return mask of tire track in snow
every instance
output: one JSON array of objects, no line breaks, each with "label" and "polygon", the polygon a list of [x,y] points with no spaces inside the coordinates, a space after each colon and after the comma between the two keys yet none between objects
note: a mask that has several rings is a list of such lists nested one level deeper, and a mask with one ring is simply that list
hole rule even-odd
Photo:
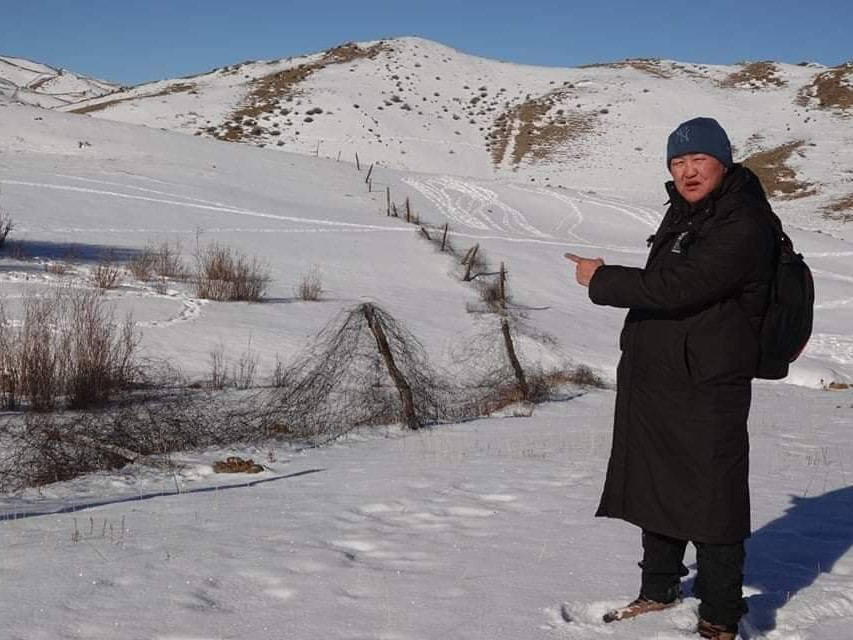
[{"label": "tire track in snow", "polygon": [[229,205],[220,202],[176,194],[149,188],[131,185],[124,183],[83,177],[64,174],[52,174],[56,177],[88,183],[96,184],[114,187],[121,187],[150,194],[165,196],[172,198],[180,198],[192,202],[222,207],[228,207]]},{"label": "tire track in snow", "polygon": [[[451,220],[461,225],[483,230],[491,229],[509,232],[523,232],[533,237],[546,238],[554,237],[537,228],[529,222],[522,212],[502,202],[497,193],[484,187],[454,177],[447,176],[422,179],[404,177],[403,182],[420,192],[439,208],[442,213]],[[497,211],[502,218],[497,222],[492,215]]]},{"label": "tire track in snow", "polygon": [[0,180],[0,184],[30,187],[34,188],[82,193],[93,195],[155,203],[221,213],[275,220],[285,222],[293,222],[318,225],[326,227],[336,227],[388,232],[410,232],[408,228],[343,222],[275,214],[247,209],[152,197],[104,190],[84,188],[64,185],[15,180]]},{"label": "tire track in snow", "polygon": [[[553,198],[568,206],[575,218],[574,222],[565,232],[568,237],[577,239],[578,241],[589,243],[589,241],[575,232],[578,226],[584,222],[584,216],[580,208],[577,204],[576,199],[561,193],[545,189],[532,189],[515,185],[509,185],[509,187],[522,192],[548,196]],[[566,223],[566,218],[557,227],[557,231],[561,230]]]}]

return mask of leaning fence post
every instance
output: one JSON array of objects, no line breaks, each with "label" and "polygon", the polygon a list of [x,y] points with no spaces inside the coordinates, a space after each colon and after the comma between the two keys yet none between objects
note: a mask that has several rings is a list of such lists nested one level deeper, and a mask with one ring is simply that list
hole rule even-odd
[{"label": "leaning fence post", "polygon": [[368,183],[371,179],[372,172],[374,164],[372,162],[371,165],[370,165],[365,179],[365,183]]},{"label": "leaning fence post", "polygon": [[445,250],[447,238],[449,227],[449,223],[445,223],[443,234],[441,246],[441,251],[444,252]]},{"label": "leaning fence post", "polygon": [[530,393],[524,372],[517,357],[510,331],[509,324],[506,318],[503,318],[501,322],[501,329],[503,334],[505,346],[509,360],[513,369],[524,401],[530,400]]},{"label": "leaning fence post", "polygon": [[404,376],[395,363],[393,356],[383,329],[381,320],[376,317],[374,305],[367,303],[361,306],[363,313],[376,340],[378,348],[384,360],[389,373],[399,393],[401,401],[403,418],[406,426],[410,429],[416,430],[422,426],[415,413],[413,395],[410,387]]},{"label": "leaning fence post", "polygon": [[506,305],[506,272],[505,265],[502,261],[500,268],[499,279],[499,287],[501,306],[504,309]]},{"label": "leaning fence post", "polygon": [[357,170],[360,171],[360,166],[359,157],[357,153],[355,153],[355,158],[356,162]]},{"label": "leaning fence post", "polygon": [[476,262],[476,258],[479,248],[479,244],[475,244],[469,252],[468,256],[466,256],[466,264],[467,262],[466,271],[464,277],[464,281],[470,281],[471,277],[471,271],[475,262]]}]

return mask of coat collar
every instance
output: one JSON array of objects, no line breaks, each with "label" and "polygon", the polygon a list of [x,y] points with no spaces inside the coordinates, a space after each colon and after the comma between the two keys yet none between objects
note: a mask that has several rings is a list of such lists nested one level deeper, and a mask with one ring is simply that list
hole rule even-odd
[{"label": "coat collar", "polygon": [[766,201],[766,196],[763,188],[757,176],[748,168],[737,162],[725,175],[720,185],[704,199],[692,205],[685,200],[677,190],[672,180],[666,182],[665,187],[669,198],[668,202],[680,213],[693,213],[714,204],[724,197],[739,193]]}]

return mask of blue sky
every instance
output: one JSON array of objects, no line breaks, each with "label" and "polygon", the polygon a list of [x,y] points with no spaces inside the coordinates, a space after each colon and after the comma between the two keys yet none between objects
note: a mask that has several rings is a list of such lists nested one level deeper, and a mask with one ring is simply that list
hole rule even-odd
[{"label": "blue sky", "polygon": [[125,84],[197,73],[243,60],[279,58],[316,51],[348,41],[412,35],[433,39],[470,53],[503,60],[540,65],[569,66],[634,57],[663,57],[695,62],[718,63],[770,59],[795,63],[808,59],[832,66],[853,58],[853,4],[850,0],[772,1],[694,0],[690,2],[585,2],[530,0],[442,0],[420,1],[303,0],[299,2],[261,0],[0,0],[0,54],[19,56]]}]

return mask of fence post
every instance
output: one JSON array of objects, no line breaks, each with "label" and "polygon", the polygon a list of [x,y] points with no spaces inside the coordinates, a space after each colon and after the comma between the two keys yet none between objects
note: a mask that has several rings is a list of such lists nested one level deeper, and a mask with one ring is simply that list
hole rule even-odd
[{"label": "fence post", "polygon": [[445,250],[447,238],[449,227],[449,223],[445,223],[443,234],[441,246],[441,251],[444,252]]},{"label": "fence post", "polygon": [[386,188],[386,212],[389,217],[391,214],[391,205],[390,190],[390,186],[389,186],[387,187]]},{"label": "fence post", "polygon": [[469,253],[466,257],[467,266],[464,278],[463,278],[465,282],[470,281],[471,277],[471,271],[477,255],[479,248],[479,244],[475,244],[469,251]]},{"label": "fence post", "polygon": [[357,153],[355,153],[355,158],[356,162],[357,170],[360,171],[360,166],[359,157]]},{"label": "fence post", "polygon": [[503,334],[505,346],[509,360],[513,369],[524,401],[530,400],[530,391],[524,373],[517,356],[511,336],[508,320],[504,317],[501,322],[501,329]]},{"label": "fence post", "polygon": [[371,165],[370,165],[365,179],[365,183],[368,183],[371,179],[372,172],[374,164],[372,162]]},{"label": "fence post", "polygon": [[499,279],[499,286],[501,306],[504,309],[506,305],[506,272],[505,265],[502,261],[500,268]]},{"label": "fence post", "polygon": [[399,393],[401,401],[403,418],[406,426],[410,429],[416,430],[422,426],[415,413],[413,395],[411,389],[404,376],[397,366],[395,362],[380,320],[376,316],[373,304],[367,303],[362,306],[364,315],[377,343],[378,348],[384,360],[389,373]]}]

